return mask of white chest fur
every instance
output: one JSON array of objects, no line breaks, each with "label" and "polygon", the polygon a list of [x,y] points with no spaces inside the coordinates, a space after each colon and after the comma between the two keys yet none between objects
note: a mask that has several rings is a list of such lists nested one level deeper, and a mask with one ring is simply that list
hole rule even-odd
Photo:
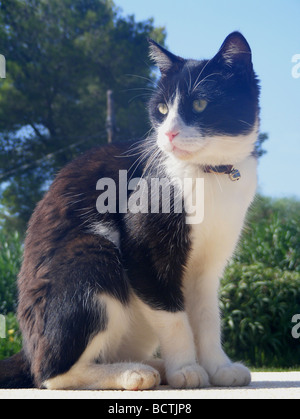
[{"label": "white chest fur", "polygon": [[253,200],[255,194],[257,182],[256,171],[257,161],[251,157],[246,160],[237,166],[242,176],[240,180],[233,182],[228,175],[221,174],[202,174],[204,177],[204,219],[202,223],[197,225],[192,225],[192,250],[189,261],[187,272],[191,275],[198,275],[205,271],[215,271],[217,275],[221,275],[223,270],[233,253],[243,228],[245,217],[249,206]]},{"label": "white chest fur", "polygon": [[[247,210],[253,199],[255,194],[257,183],[257,178],[256,174],[257,162],[254,157],[249,157],[235,166],[241,172],[241,179],[238,181],[233,181],[225,174],[204,173],[199,167],[186,165],[182,167],[180,178],[188,177],[199,178],[204,178],[204,217],[202,223],[191,225],[191,231],[192,249],[189,258],[186,271],[187,277],[198,277],[205,272],[211,272],[212,275],[221,275],[223,270],[234,251],[244,224],[245,217]],[[178,175],[178,165],[175,169]]]}]

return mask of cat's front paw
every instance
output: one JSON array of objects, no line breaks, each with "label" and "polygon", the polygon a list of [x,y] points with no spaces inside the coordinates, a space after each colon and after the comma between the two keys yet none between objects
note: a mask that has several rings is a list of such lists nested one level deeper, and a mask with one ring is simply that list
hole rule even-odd
[{"label": "cat's front paw", "polygon": [[125,390],[144,390],[151,389],[158,386],[160,383],[160,375],[156,370],[149,366],[142,364],[131,370],[126,371],[123,376],[123,386]]},{"label": "cat's front paw", "polygon": [[231,363],[218,368],[214,375],[210,377],[210,381],[213,386],[228,387],[235,387],[248,386],[251,381],[251,373],[244,365],[236,363]]},{"label": "cat's front paw", "polygon": [[192,364],[194,365],[189,365],[176,370],[171,372],[172,373],[167,373],[167,380],[170,386],[174,388],[181,389],[186,389],[207,387],[209,385],[209,381],[208,376],[205,370],[201,366],[197,364]]}]

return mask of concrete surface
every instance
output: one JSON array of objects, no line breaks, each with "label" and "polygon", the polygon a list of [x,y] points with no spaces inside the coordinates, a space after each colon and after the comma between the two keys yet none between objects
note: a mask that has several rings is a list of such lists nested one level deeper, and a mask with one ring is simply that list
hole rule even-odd
[{"label": "concrete surface", "polygon": [[149,391],[137,391],[133,392],[127,391],[58,391],[38,390],[34,389],[30,390],[0,390],[0,399],[101,399],[109,399],[113,403],[119,400],[142,399],[156,400],[169,399],[183,399],[187,400],[200,399],[300,399],[300,372],[272,372],[268,373],[261,372],[252,374],[252,382],[249,387],[241,388],[211,388],[195,390],[173,390],[166,386],[162,386],[157,389]]}]

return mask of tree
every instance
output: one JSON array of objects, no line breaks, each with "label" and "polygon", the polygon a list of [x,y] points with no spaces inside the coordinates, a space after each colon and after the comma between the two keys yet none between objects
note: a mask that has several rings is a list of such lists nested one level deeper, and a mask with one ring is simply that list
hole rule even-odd
[{"label": "tree", "polygon": [[10,224],[23,230],[34,207],[56,172],[79,153],[106,141],[105,129],[106,107],[106,90],[113,89],[118,129],[117,139],[141,138],[149,129],[147,119],[145,100],[153,79],[152,68],[148,59],[147,37],[153,37],[163,44],[166,35],[162,28],[155,28],[152,20],[137,23],[132,15],[124,18],[111,0],[0,0],[0,51],[7,59],[7,79],[0,79],[0,185],[0,199],[7,212],[1,218],[9,218]]},{"label": "tree", "polygon": [[257,144],[256,142],[256,147],[255,152],[256,150],[256,155],[257,157],[261,157],[267,153],[268,152],[264,149],[263,148],[263,144],[269,139],[269,135],[266,133],[260,133],[258,137]]}]

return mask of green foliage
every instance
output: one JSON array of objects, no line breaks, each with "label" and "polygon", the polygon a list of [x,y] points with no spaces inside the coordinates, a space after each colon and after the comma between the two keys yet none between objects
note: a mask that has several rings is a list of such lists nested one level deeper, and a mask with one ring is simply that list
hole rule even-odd
[{"label": "green foliage", "polygon": [[0,359],[3,359],[17,353],[21,348],[21,337],[15,314],[17,301],[17,289],[16,285],[17,277],[20,268],[22,256],[22,245],[18,234],[16,233],[7,237],[0,229],[0,314],[5,316],[6,330],[6,339],[0,339]]},{"label": "green foliage", "polygon": [[21,350],[22,346],[22,340],[21,335],[16,317],[13,313],[10,313],[5,316],[6,330],[6,337],[3,339],[0,338],[0,360],[7,358],[17,353]]},{"label": "green foliage", "polygon": [[222,303],[224,340],[227,352],[235,359],[242,359],[256,367],[268,366],[285,367],[300,365],[300,341],[292,338],[291,334],[292,326],[291,319],[296,314],[300,314],[300,202],[292,199],[273,200],[268,198],[259,197],[249,217],[248,226],[243,236],[239,250],[235,258],[226,271],[221,290],[221,299]]},{"label": "green foliage", "polygon": [[4,315],[6,313],[15,311],[16,307],[17,294],[16,283],[18,273],[20,269],[22,254],[22,248],[19,237],[17,233],[8,238],[3,235],[0,229],[0,314]]},{"label": "green foliage", "polygon": [[264,197],[258,197],[252,211],[250,211],[248,222],[242,241],[242,245],[240,248],[235,260],[242,264],[250,264],[261,263],[268,267],[279,268],[283,270],[295,271],[300,272],[300,202],[292,199],[282,199],[274,200]]},{"label": "green foliage", "polygon": [[300,274],[296,272],[284,271],[278,268],[268,268],[260,262],[254,265],[243,265],[236,263],[228,267],[221,292],[221,306],[223,313],[223,333],[226,351],[232,358],[245,361],[250,365],[257,367],[269,366],[278,367],[289,367],[300,365],[299,351],[300,347],[300,342],[292,337],[291,332],[293,325],[291,321],[294,315],[300,312]]},{"label": "green foliage", "polygon": [[7,59],[7,79],[0,79],[0,183],[8,181],[0,192],[1,204],[6,206],[6,221],[9,217],[11,231],[16,228],[23,233],[28,219],[47,184],[58,170],[77,155],[89,148],[106,142],[106,90],[111,89],[114,93],[117,127],[117,141],[142,137],[149,129],[145,101],[155,79],[149,59],[147,37],[153,37],[163,43],[165,36],[164,28],[156,28],[152,19],[137,23],[132,15],[124,18],[111,0],[6,0],[0,3],[0,51]]}]

